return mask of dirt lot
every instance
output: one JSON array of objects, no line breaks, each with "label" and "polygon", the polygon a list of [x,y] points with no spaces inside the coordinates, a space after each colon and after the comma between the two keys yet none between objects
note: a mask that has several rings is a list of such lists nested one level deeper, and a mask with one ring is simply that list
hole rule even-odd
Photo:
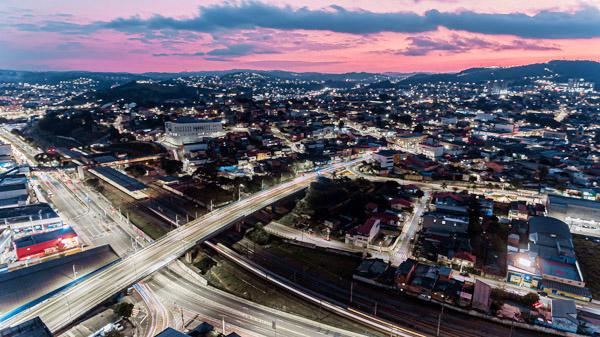
[{"label": "dirt lot", "polygon": [[579,235],[573,235],[573,242],[578,262],[581,268],[586,285],[590,290],[594,299],[600,298],[600,264],[597,263],[597,255],[600,250],[600,243],[595,241],[597,239],[591,236],[587,241],[585,236]]}]

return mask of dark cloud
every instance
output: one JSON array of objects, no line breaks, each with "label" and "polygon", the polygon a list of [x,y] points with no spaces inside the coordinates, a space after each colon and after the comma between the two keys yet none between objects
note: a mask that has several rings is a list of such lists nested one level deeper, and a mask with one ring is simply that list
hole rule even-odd
[{"label": "dark cloud", "polygon": [[406,40],[410,42],[407,48],[397,51],[388,51],[398,55],[415,56],[423,56],[435,51],[444,51],[451,54],[467,52],[473,50],[487,49],[499,51],[504,50],[535,50],[539,51],[548,50],[561,50],[558,47],[539,44],[522,40],[514,40],[510,43],[504,44],[475,37],[475,38],[462,37],[455,34],[449,40],[420,37],[410,37]]},{"label": "dark cloud", "polygon": [[[178,19],[156,15],[146,19],[135,16],[127,18],[120,18],[106,22],[97,22],[87,25],[80,25],[69,23],[48,22],[35,28],[44,31],[59,31],[63,33],[86,33],[92,30],[111,29],[127,33],[141,33],[158,30],[186,31],[211,33],[231,29],[245,29],[268,28],[284,30],[295,30],[300,29],[329,31],[354,34],[367,34],[383,32],[417,33],[437,30],[440,27],[477,33],[513,35],[526,38],[585,38],[600,37],[600,10],[590,7],[571,13],[544,10],[532,16],[521,13],[499,14],[488,14],[466,11],[455,13],[430,10],[422,15],[408,12],[378,13],[362,10],[348,10],[336,5],[320,10],[312,10],[305,7],[295,9],[289,6],[281,7],[251,1],[199,7],[201,12],[195,17],[186,19]],[[31,30],[31,26],[21,26],[21,30]]]},{"label": "dark cloud", "polygon": [[207,52],[185,53],[159,54],[153,54],[153,56],[184,56],[188,57],[207,56],[212,56],[206,58],[207,60],[218,61],[230,61],[230,57],[231,58],[257,54],[276,54],[280,52],[269,50],[264,50],[260,49],[253,45],[249,44],[236,44],[232,45],[228,45],[223,48],[219,48],[211,50]]},{"label": "dark cloud", "polygon": [[232,60],[232,59],[216,57],[206,57],[205,60],[210,61],[227,62],[231,62]]}]

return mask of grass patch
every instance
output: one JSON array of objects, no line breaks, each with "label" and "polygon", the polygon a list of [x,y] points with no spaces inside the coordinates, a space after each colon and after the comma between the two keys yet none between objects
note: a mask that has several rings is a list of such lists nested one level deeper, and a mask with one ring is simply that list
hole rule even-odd
[{"label": "grass patch", "polygon": [[102,193],[111,203],[114,207],[118,208],[121,204],[121,212],[126,215],[129,214],[129,220],[137,227],[150,237],[155,240],[165,235],[168,231],[160,225],[152,222],[139,213],[139,209],[134,207],[129,203],[123,202],[123,198],[115,188],[105,183],[100,181],[100,186],[103,186]]},{"label": "grass patch", "polygon": [[[313,304],[303,300],[275,286],[271,283],[248,272],[244,269],[217,255],[210,254],[212,259],[203,249],[194,260],[194,265],[211,266],[201,275],[208,280],[209,285],[253,302],[312,320],[351,331],[363,336],[379,336],[384,337],[384,335],[373,331],[366,333],[364,326],[334,314]],[[218,263],[212,262],[208,263],[206,259],[211,260],[215,259]]]},{"label": "grass patch", "polygon": [[291,227],[296,225],[303,218],[293,213],[288,213],[282,217],[278,220],[276,221],[278,222],[286,226],[287,226]]},{"label": "grass patch", "polygon": [[594,299],[600,298],[600,265],[597,261],[597,255],[600,250],[600,243],[595,242],[593,238],[586,240],[584,235],[573,235],[573,242],[578,262],[581,268],[586,286],[591,292]]},{"label": "grass patch", "polygon": [[308,267],[312,270],[328,275],[335,278],[352,278],[353,273],[361,262],[360,258],[342,255],[337,254],[286,243],[280,240],[275,240],[264,248],[286,259]]}]

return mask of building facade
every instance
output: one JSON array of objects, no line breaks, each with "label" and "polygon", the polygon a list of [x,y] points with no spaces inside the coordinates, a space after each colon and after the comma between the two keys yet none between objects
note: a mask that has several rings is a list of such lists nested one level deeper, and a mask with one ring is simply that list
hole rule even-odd
[{"label": "building facade", "polygon": [[223,130],[221,120],[201,120],[189,117],[181,117],[177,120],[172,122],[165,122],[165,131],[166,139],[170,144],[178,146],[189,144],[201,141],[205,137],[214,137],[222,134]]}]

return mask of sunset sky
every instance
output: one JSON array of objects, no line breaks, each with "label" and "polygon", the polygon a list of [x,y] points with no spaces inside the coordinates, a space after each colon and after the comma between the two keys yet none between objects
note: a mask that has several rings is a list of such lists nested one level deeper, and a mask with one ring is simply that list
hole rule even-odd
[{"label": "sunset sky", "polygon": [[115,0],[0,0],[0,69],[120,71],[131,72],[169,72],[236,69],[275,69],[295,71],[344,72],[358,71],[379,72],[410,72],[419,71],[442,72],[457,71],[469,67],[518,65],[559,59],[600,61],[600,1],[540,0],[406,0],[257,1]]}]

